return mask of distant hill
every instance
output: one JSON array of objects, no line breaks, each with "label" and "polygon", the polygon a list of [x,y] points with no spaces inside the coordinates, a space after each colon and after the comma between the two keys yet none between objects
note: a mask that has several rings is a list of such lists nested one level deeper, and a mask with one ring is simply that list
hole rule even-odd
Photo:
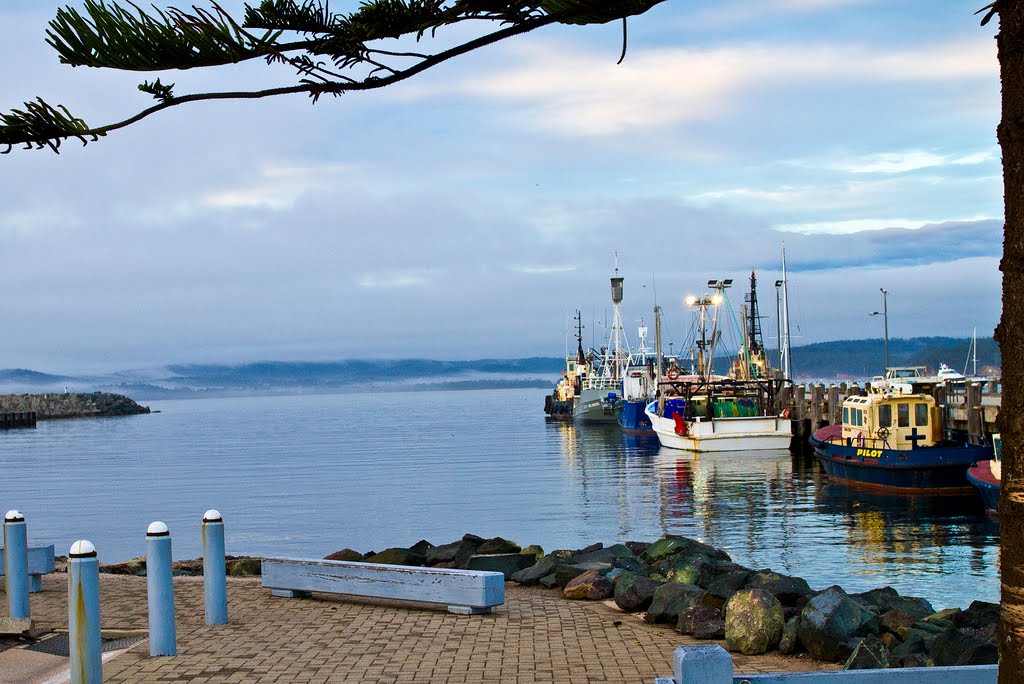
[{"label": "distant hill", "polygon": [[0,369],[0,383],[9,384],[40,385],[47,385],[64,382],[72,379],[66,376],[53,375],[25,369]]},{"label": "distant hill", "polygon": [[[526,387],[552,389],[566,364],[563,357],[533,357],[520,359],[486,359],[445,361],[425,359],[358,359],[327,362],[299,362],[267,361],[237,364],[184,364],[92,376],[63,376],[22,369],[0,370],[0,393],[63,391],[63,386],[71,386],[73,391],[108,391],[122,393],[141,400],[282,393],[289,394],[480,389]],[[883,373],[884,343],[882,339],[830,341],[793,348],[793,370],[798,379],[862,379]],[[963,372],[971,340],[945,337],[924,337],[907,339],[890,339],[890,365],[925,365],[934,373],[941,362]],[[1001,363],[996,342],[988,339],[978,341],[978,370],[986,374],[997,373]],[[719,356],[716,370],[724,373],[731,359]],[[769,350],[769,357],[777,360],[777,352]]]}]

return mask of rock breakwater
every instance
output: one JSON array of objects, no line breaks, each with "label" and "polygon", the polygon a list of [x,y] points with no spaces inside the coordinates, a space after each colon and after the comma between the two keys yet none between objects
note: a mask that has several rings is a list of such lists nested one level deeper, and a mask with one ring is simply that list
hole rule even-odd
[{"label": "rock breakwater", "polygon": [[123,395],[102,392],[84,393],[11,394],[0,395],[0,413],[35,412],[38,420],[68,418],[118,416],[150,413],[150,409]]},{"label": "rock breakwater", "polygon": [[806,653],[820,661],[843,662],[846,669],[885,668],[988,664],[998,662],[996,635],[999,605],[975,600],[968,608],[936,611],[925,598],[901,596],[890,586],[850,595],[837,585],[816,591],[801,578],[735,564],[726,552],[690,538],[670,536],[653,543],[629,542],[607,546],[597,543],[582,549],[545,552],[535,545],[521,550],[518,544],[501,538],[485,539],[468,533],[459,540],[438,546],[423,540],[409,548],[393,548],[363,553],[346,548],[329,555],[328,559],[501,571],[509,581],[559,590],[567,600],[612,600],[623,611],[642,614],[646,623],[671,625],[679,632],[699,639],[720,641],[730,650],[752,656],[776,650],[784,654]]}]

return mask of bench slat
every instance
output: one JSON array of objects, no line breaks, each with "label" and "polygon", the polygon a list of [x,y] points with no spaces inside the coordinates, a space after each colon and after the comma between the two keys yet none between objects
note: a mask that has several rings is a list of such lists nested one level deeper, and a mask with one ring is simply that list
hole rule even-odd
[{"label": "bench slat", "polygon": [[387,565],[359,562],[294,559],[267,559],[262,562],[262,586],[280,591],[303,592],[311,591],[442,604],[447,604],[452,608],[470,608],[475,610],[463,612],[484,612],[504,603],[504,575],[499,572],[479,571]]}]

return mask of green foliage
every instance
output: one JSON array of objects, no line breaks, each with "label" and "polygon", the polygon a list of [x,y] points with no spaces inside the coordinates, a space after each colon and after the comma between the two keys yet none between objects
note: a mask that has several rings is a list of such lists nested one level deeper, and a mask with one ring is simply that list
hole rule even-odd
[{"label": "green foliage", "polygon": [[133,71],[153,71],[229,64],[266,54],[268,45],[276,39],[277,33],[269,32],[260,38],[249,35],[223,10],[214,3],[212,12],[195,7],[192,14],[172,8],[164,12],[155,8],[155,15],[149,15],[133,3],[129,3],[135,12],[94,0],[84,0],[85,15],[71,7],[59,9],[47,32],[47,42],[58,52],[61,62],[77,66],[105,67]]},{"label": "green foliage", "polygon": [[15,109],[6,114],[0,114],[0,146],[6,146],[4,154],[9,153],[14,145],[24,144],[27,148],[47,146],[57,153],[62,140],[72,137],[78,138],[85,144],[88,136],[94,138],[102,133],[93,133],[82,119],[72,116],[64,106],[54,108],[40,98],[35,101],[25,103],[25,109]]},{"label": "green foliage", "polygon": [[[85,143],[169,107],[208,99],[257,98],[304,92],[316,101],[320,96],[383,87],[415,75],[442,62],[502,40],[555,23],[583,25],[609,22],[644,12],[664,0],[366,0],[348,14],[331,12],[326,0],[264,0],[256,7],[245,5],[242,25],[213,1],[210,9],[193,8],[145,11],[129,0],[122,4],[83,0],[82,9],[62,7],[49,25],[47,40],[64,64],[135,71],[156,71],[221,66],[258,58],[293,67],[300,77],[297,85],[257,90],[176,95],[171,84],[145,80],[137,88],[158,100],[155,105],[117,123],[91,129],[62,107],[54,109],[40,100],[0,117],[0,144],[58,148],[62,140],[75,136]],[[432,38],[440,29],[464,22],[499,27],[434,53],[385,50],[387,41]],[[283,43],[283,34],[304,38]],[[259,36],[248,31],[263,30]]]},{"label": "green foliage", "polygon": [[153,83],[145,81],[137,87],[139,90],[153,95],[157,99],[165,102],[173,99],[173,90],[174,84],[163,85],[158,77]]}]

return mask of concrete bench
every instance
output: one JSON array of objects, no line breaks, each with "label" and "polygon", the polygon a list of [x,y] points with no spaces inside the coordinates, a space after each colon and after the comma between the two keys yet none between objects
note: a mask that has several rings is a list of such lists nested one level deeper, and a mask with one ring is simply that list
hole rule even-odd
[{"label": "concrete bench", "polygon": [[[42,575],[54,572],[55,568],[55,554],[53,545],[38,547],[28,547],[29,593],[38,593],[42,591]],[[0,576],[5,575],[5,550],[0,546]]]},{"label": "concrete bench", "polygon": [[481,614],[491,612],[492,607],[504,604],[504,575],[500,572],[414,567],[359,562],[280,558],[262,560],[262,586],[271,589],[272,595],[283,597],[309,597],[313,591],[363,597],[382,598],[447,605],[449,612],[464,614]]}]

